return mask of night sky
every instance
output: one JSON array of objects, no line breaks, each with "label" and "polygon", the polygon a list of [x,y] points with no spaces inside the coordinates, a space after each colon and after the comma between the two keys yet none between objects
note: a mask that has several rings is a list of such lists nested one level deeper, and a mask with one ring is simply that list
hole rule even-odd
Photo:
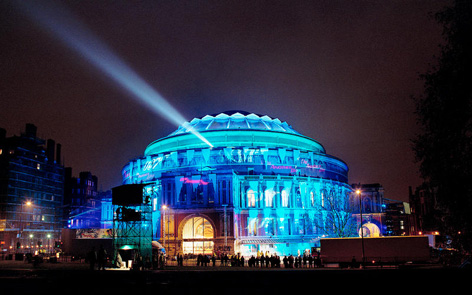
[{"label": "night sky", "polygon": [[[430,15],[451,2],[435,0],[330,1],[72,1],[60,2],[164,97],[187,119],[234,109],[263,114],[288,122],[295,130],[320,142],[328,153],[345,161],[350,168],[349,183],[381,183],[385,189],[385,198],[408,200],[408,187],[421,184],[410,141],[418,130],[412,97],[422,94],[423,83],[418,76],[430,68],[439,52],[442,29]],[[0,9],[0,127],[7,129],[7,136],[19,135],[27,122],[38,126],[38,135],[45,139],[51,138],[61,144],[65,165],[71,167],[75,176],[81,171],[89,171],[98,176],[100,190],[106,190],[121,184],[121,168],[131,159],[141,156],[149,143],[174,131],[177,127],[142,104],[121,87],[30,19],[10,1],[1,1]],[[58,6],[56,2],[40,1],[41,5]]]}]

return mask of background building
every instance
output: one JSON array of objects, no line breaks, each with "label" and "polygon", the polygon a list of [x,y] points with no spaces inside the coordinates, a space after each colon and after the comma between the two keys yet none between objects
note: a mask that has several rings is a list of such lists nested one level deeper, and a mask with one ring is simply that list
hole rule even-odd
[{"label": "background building", "polygon": [[25,132],[18,136],[6,137],[6,129],[0,129],[0,239],[2,250],[27,252],[39,250],[46,250],[54,245],[54,241],[59,240],[62,226],[62,212],[64,181],[64,170],[61,164],[61,146],[50,139],[46,141],[36,136],[37,127],[32,124],[27,124]]},{"label": "background building", "polygon": [[[360,206],[362,203],[362,222],[364,230],[364,236],[372,237],[381,236],[402,236],[415,234],[413,217],[411,214],[410,203],[389,199],[384,196],[384,189],[382,185],[377,182],[372,184],[351,184],[353,191],[351,197],[351,203],[352,213],[357,220],[357,229],[360,236]],[[358,189],[361,195],[356,194]]]},{"label": "background building", "polygon": [[385,236],[407,236],[415,233],[413,224],[413,218],[411,214],[410,205],[408,202],[403,202],[386,199],[385,208],[385,219],[386,229]]},{"label": "background building", "polygon": [[[151,197],[152,211],[153,239],[163,244],[170,253],[186,253],[239,252],[245,255],[268,251],[282,255],[295,254],[319,245],[319,239],[323,236],[336,236],[337,221],[330,218],[332,211],[346,212],[345,216],[351,216],[348,208],[351,189],[348,183],[348,167],[344,162],[326,153],[324,147],[316,141],[299,133],[285,122],[265,116],[239,111],[230,111],[194,119],[168,136],[157,140],[148,145],[143,156],[131,161],[122,170],[123,184],[147,184],[145,189]],[[208,145],[188,130],[197,130],[212,146]]]},{"label": "background building", "polygon": [[111,190],[103,192],[99,192],[99,196],[101,203],[101,213],[100,228],[106,229],[110,229],[113,228],[114,207],[112,203],[112,192]]},{"label": "background building", "polygon": [[72,168],[67,167],[65,174],[65,186],[64,209],[67,219],[67,228],[101,228],[101,200],[98,191],[98,178],[90,172],[80,172],[78,177],[72,177]]},{"label": "background building", "polygon": [[[377,237],[386,234],[385,214],[384,210],[385,206],[384,189],[382,185],[378,183],[374,183],[372,184],[351,184],[353,191],[351,195],[351,210],[357,221],[357,228],[360,237],[360,224],[361,208],[362,210],[362,221],[364,236],[371,237]],[[360,195],[356,194],[359,189]]]},{"label": "background building", "polygon": [[412,224],[413,229],[412,233],[415,234],[437,234],[437,233],[441,227],[440,213],[442,212],[441,208],[437,200],[437,188],[433,187],[427,183],[423,183],[414,190],[410,186],[409,195],[409,199],[411,206],[411,212],[413,217]]}]

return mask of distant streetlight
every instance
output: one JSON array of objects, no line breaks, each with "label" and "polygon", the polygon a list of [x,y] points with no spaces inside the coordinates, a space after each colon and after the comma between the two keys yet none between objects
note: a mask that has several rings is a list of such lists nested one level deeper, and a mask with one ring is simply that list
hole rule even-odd
[{"label": "distant streetlight", "polygon": [[20,242],[23,237],[23,233],[25,228],[25,220],[24,222],[25,217],[25,213],[24,206],[31,207],[33,206],[33,203],[29,200],[25,202],[22,201],[21,204],[20,209],[18,229],[17,238],[17,248],[22,248],[21,243],[22,242]]},{"label": "distant streetlight", "polygon": [[164,238],[163,243],[164,241],[163,245],[165,250],[166,242],[166,235],[165,226],[166,222],[165,224],[166,218],[166,210],[169,208],[165,205],[164,205],[160,208],[162,208],[164,212],[163,213],[163,230]]},{"label": "distant streetlight", "polygon": [[50,245],[51,234],[47,234],[48,246],[48,253],[50,253],[51,252]]},{"label": "distant streetlight", "polygon": [[362,249],[362,266],[365,267],[365,259],[364,240],[364,232],[362,223],[363,219],[362,212],[362,205],[361,190],[357,188],[356,193],[358,196],[359,200],[360,218],[361,239]]},{"label": "distant streetlight", "polygon": [[225,252],[227,248],[227,210],[226,212],[228,204],[224,204],[222,205],[224,208],[224,229],[225,245],[224,243],[225,247]]}]

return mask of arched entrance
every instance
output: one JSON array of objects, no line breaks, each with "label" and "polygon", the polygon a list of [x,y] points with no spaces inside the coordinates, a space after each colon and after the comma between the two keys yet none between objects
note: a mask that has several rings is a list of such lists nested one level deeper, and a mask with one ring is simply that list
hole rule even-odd
[{"label": "arched entrance", "polygon": [[213,252],[214,244],[213,240],[214,236],[214,231],[213,227],[210,222],[205,218],[200,216],[196,216],[188,219],[185,223],[182,230],[183,248],[183,253],[204,254],[210,254]]},{"label": "arched entrance", "polygon": [[369,222],[363,224],[361,229],[359,229],[359,237],[362,237],[362,232],[364,236],[365,237],[379,237],[380,235],[380,231],[379,227],[376,224]]}]

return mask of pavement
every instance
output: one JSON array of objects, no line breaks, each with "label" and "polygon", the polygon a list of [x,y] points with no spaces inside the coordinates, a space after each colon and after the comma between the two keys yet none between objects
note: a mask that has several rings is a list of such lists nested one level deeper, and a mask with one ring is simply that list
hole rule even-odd
[{"label": "pavement", "polygon": [[[421,266],[405,268],[385,269],[370,268],[364,269],[315,268],[309,269],[283,269],[209,266],[205,267],[187,266],[182,267],[170,266],[163,270],[134,271],[109,269],[91,271],[87,263],[66,261],[54,263],[41,263],[37,267],[22,261],[0,260],[0,291],[12,291],[16,294],[43,293],[70,294],[135,294],[143,292],[166,294],[186,294],[203,292],[213,294],[267,294],[318,293],[322,290],[351,291],[358,289],[376,291],[395,290],[408,293],[415,290],[423,292],[427,291],[434,292],[439,288],[455,293],[470,292],[469,282],[472,277],[472,270],[454,267],[432,266]],[[469,288],[464,292],[463,287]]]}]

